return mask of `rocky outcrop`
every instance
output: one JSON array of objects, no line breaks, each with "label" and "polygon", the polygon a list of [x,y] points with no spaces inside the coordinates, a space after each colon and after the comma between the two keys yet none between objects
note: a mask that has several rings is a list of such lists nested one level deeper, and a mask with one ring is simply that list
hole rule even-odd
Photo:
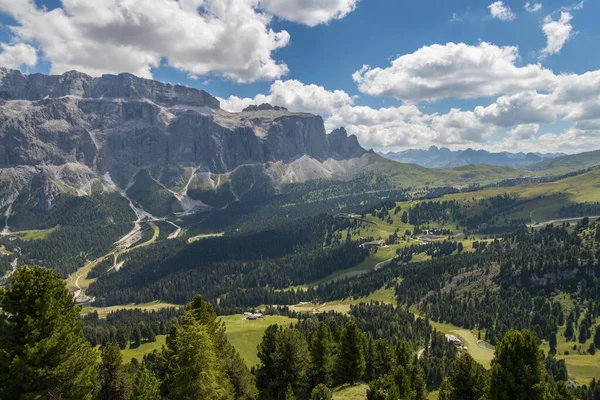
[{"label": "rocky outcrop", "polygon": [[342,127],[331,132],[327,137],[330,149],[337,154],[340,159],[348,159],[360,157],[367,152],[361,147],[356,136],[354,135],[348,136],[346,129]]},{"label": "rocky outcrop", "polygon": [[176,105],[184,105],[217,109],[221,106],[218,100],[204,91],[177,85],[167,84],[134,76],[130,74],[107,75],[97,78],[75,71],[67,72],[59,76],[50,76],[41,74],[23,75],[19,71],[0,68],[0,98],[7,100],[39,100],[47,98],[55,98],[67,96],[75,96],[83,98],[137,100],[146,99],[162,106],[169,107]]},{"label": "rocky outcrop", "polygon": [[[5,170],[25,167],[61,167],[62,175],[54,179],[61,182],[78,182],[90,186],[86,170],[103,177],[107,173],[123,189],[141,169],[147,169],[155,179],[170,187],[172,182],[182,182],[185,168],[191,168],[197,173],[229,174],[241,166],[280,163],[287,164],[307,156],[321,164],[330,159],[341,160],[359,157],[365,153],[354,136],[349,137],[343,127],[327,135],[322,118],[311,114],[291,112],[284,108],[268,105],[252,106],[240,113],[230,113],[220,109],[218,100],[203,91],[142,79],[128,74],[108,75],[96,78],[77,72],[69,72],[60,76],[24,75],[19,72],[0,68],[0,168]],[[78,193],[89,192],[88,187],[66,184]],[[0,192],[0,205],[5,200]]]}]

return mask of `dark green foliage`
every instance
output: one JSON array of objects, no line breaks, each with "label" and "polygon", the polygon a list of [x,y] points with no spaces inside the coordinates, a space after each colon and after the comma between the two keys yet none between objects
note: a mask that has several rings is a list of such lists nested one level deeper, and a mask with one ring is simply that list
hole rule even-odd
[{"label": "dark green foliage", "polygon": [[468,354],[463,354],[456,359],[448,375],[447,382],[440,396],[445,400],[478,400],[483,396],[485,387],[485,377],[486,373],[485,369]]},{"label": "dark green foliage", "polygon": [[310,354],[305,337],[297,330],[292,328],[284,329],[280,328],[276,325],[271,325],[266,329],[262,342],[258,348],[258,354],[260,361],[260,365],[256,372],[257,386],[260,392],[260,399],[270,400],[282,399],[291,394],[300,398],[306,398],[310,392]]},{"label": "dark green foliage", "polygon": [[160,382],[152,372],[143,364],[134,374],[130,398],[130,400],[161,400],[160,389]]},{"label": "dark green foliage", "polygon": [[249,372],[236,351],[226,338],[223,322],[217,319],[212,307],[199,296],[196,296],[191,303],[187,305],[179,325],[172,326],[164,348],[160,353],[154,355],[153,368],[161,381],[161,392],[164,397],[174,399],[203,398],[228,399],[232,398],[241,399],[256,399],[256,389]]},{"label": "dark green foliage", "polygon": [[122,363],[122,356],[119,347],[114,343],[110,343],[101,348],[101,362],[99,372],[100,389],[97,400],[124,400],[128,398],[128,388],[126,380],[126,375]]},{"label": "dark green foliage", "polygon": [[134,183],[127,191],[127,195],[143,207],[143,209],[156,216],[165,216],[177,211],[181,211],[177,207],[178,202],[174,195],[168,190],[155,181],[147,170],[144,169],[139,171],[134,178]]},{"label": "dark green foliage", "polygon": [[332,393],[331,391],[326,385],[322,384],[317,384],[319,385],[315,386],[311,392],[310,396],[310,400],[331,400],[332,398]]},{"label": "dark green foliage", "polygon": [[72,298],[56,272],[38,267],[22,267],[15,272],[11,279],[10,286],[0,292],[0,307],[3,311],[0,315],[0,399],[34,398],[91,399],[97,384],[96,353],[81,335],[81,325],[78,314],[78,309],[74,307]]},{"label": "dark green foliage", "polygon": [[[105,255],[116,241],[131,229],[135,215],[129,207],[128,202],[117,193],[103,193],[88,197],[86,196],[79,197],[62,194],[58,195],[52,209],[47,212],[34,212],[26,217],[29,222],[8,221],[18,226],[9,225],[13,229],[47,229],[59,227],[42,240],[36,240],[24,241],[19,238],[12,240],[7,237],[0,239],[0,243],[10,248],[19,247],[21,255],[19,259],[21,264],[39,264],[58,271],[61,276],[65,277],[70,273],[85,264],[86,260],[92,260]],[[29,209],[25,208],[13,214],[17,220],[21,220]]]},{"label": "dark green foliage", "polygon": [[316,331],[310,337],[310,351],[312,360],[311,375],[311,380],[313,385],[322,384],[326,386],[333,386],[335,375],[336,362],[338,351],[338,344],[331,330],[331,324],[323,323],[318,326]]},{"label": "dark green foliage", "polygon": [[356,265],[364,260],[369,251],[359,247],[357,243],[342,243],[338,241],[323,249],[324,238],[349,222],[331,217],[318,217],[268,230],[202,240],[187,246],[184,239],[167,241],[127,254],[125,261],[128,266],[118,273],[101,276],[89,289],[89,293],[95,295],[97,303],[106,305],[150,301],[157,298],[179,304],[187,302],[197,293],[202,293],[205,298],[215,302],[218,297],[220,307],[256,306],[262,304],[291,304],[319,297],[319,293],[312,290],[308,293],[276,290],[321,279],[336,271]]},{"label": "dark green foliage", "polygon": [[539,348],[535,334],[527,331],[509,331],[496,347],[494,360],[492,361],[489,381],[486,390],[486,395],[489,400],[504,400],[508,399],[527,400],[546,399],[549,390],[549,386],[546,380],[547,376],[543,353]]},{"label": "dark green foliage", "polygon": [[363,334],[358,328],[354,321],[350,320],[345,326],[341,336],[337,363],[338,367],[337,372],[337,376],[338,382],[352,384],[361,380],[366,369],[366,364],[364,355],[363,344],[365,339]]}]

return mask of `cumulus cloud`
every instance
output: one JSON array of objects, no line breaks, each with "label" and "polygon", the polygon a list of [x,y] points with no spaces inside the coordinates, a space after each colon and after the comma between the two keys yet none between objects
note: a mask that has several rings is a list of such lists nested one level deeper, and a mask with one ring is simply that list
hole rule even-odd
[{"label": "cumulus cloud", "polygon": [[11,45],[4,43],[0,43],[1,52],[0,53],[0,66],[13,69],[17,69],[23,66],[32,67],[36,65],[38,60],[36,50],[32,46],[22,43]]},{"label": "cumulus cloud", "polygon": [[531,2],[526,2],[525,6],[524,7],[527,12],[537,12],[541,10],[542,9],[542,5],[541,3]]},{"label": "cumulus cloud", "polygon": [[357,7],[358,0],[298,0],[294,1],[284,0],[261,0],[260,5],[263,9],[271,14],[290,21],[312,26],[326,23],[332,20],[343,18]]},{"label": "cumulus cloud", "polygon": [[[51,66],[51,72],[58,74],[74,69],[94,75],[128,72],[147,78],[152,76],[152,69],[163,63],[194,76],[216,74],[241,82],[278,79],[289,71],[287,65],[274,59],[273,52],[288,45],[290,37],[287,31],[274,31],[270,26],[273,15],[269,10],[284,18],[286,7],[276,0],[261,2],[253,0],[62,0],[62,6],[49,11],[36,5],[33,0],[12,1],[0,0],[0,11],[6,12],[16,21],[16,25],[9,27],[14,41],[35,46]],[[311,25],[326,22],[333,18],[341,18],[353,9],[355,2],[346,0],[319,2],[305,0],[293,2],[298,21]]]},{"label": "cumulus cloud", "polygon": [[544,23],[542,29],[546,37],[547,43],[546,47],[542,51],[542,56],[547,56],[560,53],[561,50],[565,44],[573,35],[573,27],[570,23],[573,17],[568,11],[562,11],[558,20],[554,20],[552,16],[548,16],[544,19]]},{"label": "cumulus cloud", "polygon": [[343,106],[353,104],[354,99],[345,92],[340,90],[328,91],[324,87],[313,84],[306,85],[299,81],[295,80],[288,80],[284,81],[278,80],[271,85],[269,94],[260,94],[252,98],[240,98],[235,96],[231,96],[226,99],[220,99],[222,108],[231,112],[238,112],[249,105],[267,103],[274,105],[282,106],[295,111],[302,111],[320,114],[330,114],[334,110]]},{"label": "cumulus cloud", "polygon": [[531,89],[551,89],[555,83],[556,78],[552,71],[545,69],[539,64],[531,64],[520,67],[516,65],[519,58],[518,48],[512,46],[500,47],[482,41],[477,47],[461,43],[449,43],[442,45],[437,44],[423,47],[412,54],[403,55],[395,59],[389,68],[371,68],[367,65],[352,75],[360,91],[370,95],[382,95],[391,96],[403,101],[412,102],[450,98],[476,98],[521,91]]},{"label": "cumulus cloud", "polygon": [[516,16],[508,5],[505,4],[501,1],[496,1],[488,6],[488,8],[492,17],[504,21],[511,21],[517,18]]},{"label": "cumulus cloud", "polygon": [[489,123],[503,127],[508,127],[520,124],[542,123],[549,124],[555,122],[557,118],[557,108],[547,94],[540,94],[535,91],[525,91],[512,95],[499,97],[495,102],[487,107],[477,106],[474,111],[479,120],[485,123]]},{"label": "cumulus cloud", "polygon": [[523,125],[519,125],[510,131],[509,134],[512,138],[521,140],[530,139],[535,136],[538,132],[540,128],[539,124],[525,124]]}]

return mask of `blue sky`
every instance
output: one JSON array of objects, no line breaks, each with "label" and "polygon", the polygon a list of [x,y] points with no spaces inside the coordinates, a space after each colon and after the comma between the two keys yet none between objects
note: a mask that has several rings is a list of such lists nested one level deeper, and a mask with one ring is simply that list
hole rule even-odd
[{"label": "blue sky", "polygon": [[[432,144],[454,148],[487,148],[492,150],[579,151],[600,147],[600,86],[600,52],[596,51],[600,42],[600,2],[589,0],[584,2],[548,0],[530,2],[531,13],[524,8],[526,1],[474,1],[422,0],[417,3],[393,0],[332,0],[318,6],[307,0],[133,0],[99,0],[92,5],[84,0],[37,0],[33,3],[0,0],[0,39],[4,50],[0,55],[0,64],[27,72],[60,73],[71,68],[92,74],[128,72],[162,81],[201,88],[223,99],[223,107],[234,112],[254,101],[266,100],[296,110],[322,114],[329,130],[342,124],[366,146],[382,150],[398,150],[410,147],[425,148]],[[565,97],[566,89],[578,86],[587,93],[568,93],[579,98]],[[371,68],[355,75],[366,64]],[[389,68],[396,59],[400,67]],[[173,18],[161,20],[170,11]],[[443,70],[446,76],[435,75]]]}]

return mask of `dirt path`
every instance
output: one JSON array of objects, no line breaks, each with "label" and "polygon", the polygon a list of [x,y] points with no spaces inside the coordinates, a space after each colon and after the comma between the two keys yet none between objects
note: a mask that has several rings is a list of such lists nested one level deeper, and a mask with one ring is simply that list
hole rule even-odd
[{"label": "dirt path", "polygon": [[571,222],[580,221],[584,219],[584,218],[588,218],[591,220],[600,218],[600,216],[590,216],[588,217],[577,217],[561,219],[553,220],[542,222],[532,223],[528,225],[527,226],[531,228],[541,227],[552,224],[560,224],[564,222]]}]

